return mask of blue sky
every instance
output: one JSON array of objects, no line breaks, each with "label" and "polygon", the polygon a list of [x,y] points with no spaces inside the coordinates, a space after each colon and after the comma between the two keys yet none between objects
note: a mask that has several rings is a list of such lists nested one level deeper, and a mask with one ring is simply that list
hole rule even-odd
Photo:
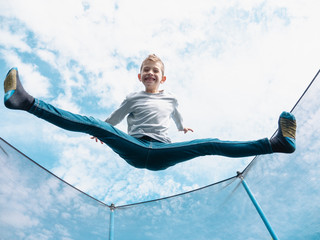
[{"label": "blue sky", "polygon": [[[284,110],[290,111],[319,68],[320,36],[317,31],[319,20],[318,1],[171,1],[167,0],[156,3],[141,0],[99,1],[0,1],[0,71],[3,78],[12,66],[18,67],[23,85],[30,94],[64,109],[81,114],[94,116],[103,120],[118,106],[127,94],[143,89],[137,77],[141,61],[150,53],[156,53],[165,62],[167,81],[163,88],[177,95],[186,125],[196,131],[186,135],[177,132],[173,123],[170,135],[174,141],[211,137],[229,140],[247,140],[271,136],[276,129],[278,116]],[[106,203],[124,204],[167,196],[203,186],[234,175],[238,170],[242,170],[251,159],[231,159],[216,157],[203,157],[173,167],[165,171],[155,172],[132,168],[104,145],[97,144],[84,134],[67,132],[23,112],[8,110],[1,104],[0,136],[34,160],[71,184]],[[118,127],[125,131],[126,126],[124,121]]]}]

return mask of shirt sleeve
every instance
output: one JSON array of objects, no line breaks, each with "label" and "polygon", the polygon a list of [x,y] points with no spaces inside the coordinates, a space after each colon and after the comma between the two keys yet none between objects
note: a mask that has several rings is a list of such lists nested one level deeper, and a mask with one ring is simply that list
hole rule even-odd
[{"label": "shirt sleeve", "polygon": [[129,108],[130,110],[128,98],[126,98],[121,104],[119,108],[114,111],[105,121],[113,126],[114,126],[120,123],[129,113]]},{"label": "shirt sleeve", "polygon": [[183,123],[183,119],[178,109],[178,103],[176,99],[175,101],[173,114],[172,112],[172,118],[174,121],[176,125],[178,130],[181,131],[183,131],[184,128]]}]

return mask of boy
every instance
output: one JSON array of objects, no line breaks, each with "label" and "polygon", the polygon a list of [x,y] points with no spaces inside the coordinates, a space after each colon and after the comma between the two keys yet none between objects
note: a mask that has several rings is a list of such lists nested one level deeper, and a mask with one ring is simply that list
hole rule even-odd
[{"label": "boy", "polygon": [[[270,140],[266,138],[254,141],[238,142],[222,141],[218,139],[199,139],[185,142],[171,143],[167,134],[170,117],[174,120],[178,129],[186,133],[193,130],[182,125],[182,118],[177,108],[177,100],[170,94],[164,91],[159,91],[159,86],[166,81],[163,62],[156,55],[149,55],[142,63],[138,77],[145,87],[145,91],[131,94],[124,100],[120,107],[111,114],[104,122],[95,118],[77,115],[57,108],[31,96],[24,90],[20,82],[17,69],[13,68],[8,72],[4,84],[5,95],[4,100],[5,106],[11,109],[17,109],[24,110],[57,126],[67,130],[87,133],[105,143],[131,165],[138,168],[145,168],[151,170],[163,170],[178,163],[192,159],[196,157],[207,155],[218,155],[230,157],[243,157],[270,154],[276,152],[291,153],[295,151],[296,120],[292,114],[285,112],[281,114],[278,122],[279,128],[277,134]],[[127,116],[128,135],[114,127],[118,123]]]}]

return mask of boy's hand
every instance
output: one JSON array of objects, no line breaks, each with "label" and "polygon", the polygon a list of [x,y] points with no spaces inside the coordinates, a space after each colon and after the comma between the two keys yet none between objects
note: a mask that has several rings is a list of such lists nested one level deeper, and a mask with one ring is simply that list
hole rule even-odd
[{"label": "boy's hand", "polygon": [[[97,142],[98,142],[98,138],[93,136],[90,138],[93,139]],[[100,140],[99,140],[102,145],[104,143]]]},{"label": "boy's hand", "polygon": [[185,134],[189,131],[194,132],[193,129],[189,128],[184,128],[183,130]]}]

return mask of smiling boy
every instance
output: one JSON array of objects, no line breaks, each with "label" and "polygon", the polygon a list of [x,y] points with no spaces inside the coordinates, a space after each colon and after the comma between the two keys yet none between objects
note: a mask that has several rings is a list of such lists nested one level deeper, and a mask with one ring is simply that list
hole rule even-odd
[{"label": "smiling boy", "polygon": [[[230,157],[244,157],[275,153],[273,152],[291,153],[295,151],[295,144],[296,122],[295,117],[290,113],[284,112],[280,115],[277,134],[271,139],[264,138],[259,140],[231,142],[213,138],[205,139],[198,139],[184,142],[172,143],[168,136],[169,120],[173,119],[179,131],[186,133],[193,130],[184,126],[181,115],[178,110],[178,103],[176,98],[171,94],[159,89],[160,84],[165,83],[164,64],[155,54],[148,56],[142,63],[138,77],[144,86],[146,90],[128,95],[119,108],[117,109],[104,121],[93,118],[71,113],[55,107],[31,96],[24,90],[19,79],[18,71],[15,67],[9,71],[4,82],[5,95],[4,100],[5,106],[11,109],[17,109],[24,110],[57,126],[67,130],[87,133],[105,143],[131,165],[138,168],[145,168],[151,170],[163,170],[178,163],[186,161],[200,156],[211,155],[218,155]],[[127,116],[128,135],[114,127],[125,118]]]},{"label": "smiling boy", "polygon": [[[160,84],[163,84],[166,80],[166,76],[164,76],[164,65],[160,59],[157,56],[153,55],[149,55],[147,59],[142,63],[141,67],[140,72],[138,75],[139,80],[144,84],[146,93],[150,93],[152,94],[159,93],[159,88]],[[183,132],[186,133],[189,131],[193,131],[192,129],[184,127],[181,131],[185,131]]]},{"label": "smiling boy", "polygon": [[141,65],[140,73],[138,74],[138,78],[143,84],[145,88],[145,91],[136,92],[128,95],[119,108],[112,113],[105,121],[113,126],[119,124],[127,115],[128,134],[136,138],[140,138],[152,140],[156,140],[162,142],[170,143],[171,141],[168,135],[168,131],[171,118],[173,119],[179,131],[183,131],[186,133],[193,130],[183,126],[183,123],[181,115],[178,110],[178,103],[176,98],[171,94],[163,90],[159,90],[160,85],[166,81],[166,77],[164,75],[164,66],[161,60],[154,55],[150,55]]}]

